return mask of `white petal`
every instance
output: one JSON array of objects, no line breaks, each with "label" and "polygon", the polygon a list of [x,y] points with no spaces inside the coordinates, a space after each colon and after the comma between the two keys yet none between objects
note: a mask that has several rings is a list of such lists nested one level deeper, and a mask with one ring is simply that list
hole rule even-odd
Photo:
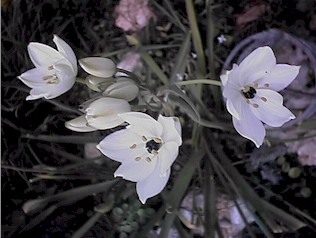
[{"label": "white petal", "polygon": [[132,158],[128,161],[124,161],[115,172],[114,175],[116,177],[121,177],[125,179],[130,181],[135,182],[142,180],[151,175],[155,168],[157,163],[157,159],[155,158],[151,159],[149,163],[143,156],[143,158],[138,161],[137,161],[133,158]]},{"label": "white petal", "polygon": [[[258,89],[256,95],[256,96],[252,101],[252,102],[257,104],[260,106],[257,108],[251,107],[251,110],[255,116],[266,124],[273,127],[280,127],[286,122],[290,120],[295,118],[294,114],[292,112],[282,105],[283,100],[282,96],[278,93],[274,91],[266,89]],[[265,99],[264,100],[260,99],[264,97]]]},{"label": "white petal", "polygon": [[178,119],[177,118],[169,117],[165,117],[161,115],[159,115],[158,120],[158,122],[162,125],[163,129],[161,137],[162,138],[164,143],[173,142],[175,142],[179,147],[182,143],[181,132],[181,124],[180,127],[180,134],[178,130],[177,131],[176,122],[179,126],[180,123]]},{"label": "white petal", "polygon": [[96,131],[97,129],[87,125],[87,121],[84,115],[78,117],[66,122],[65,125],[65,127],[73,131],[80,132],[87,132]]},{"label": "white petal", "polygon": [[47,84],[43,79],[44,76],[48,75],[48,70],[44,70],[44,68],[34,68],[25,72],[19,76],[18,77],[21,81],[29,87],[33,88],[36,87],[42,87],[46,85]]},{"label": "white petal", "polygon": [[227,109],[230,114],[234,117],[239,120],[241,119],[240,114],[242,109],[240,108],[246,103],[244,97],[243,99],[242,95],[239,95],[237,98],[236,96],[234,100],[228,99],[227,98],[226,105]]},{"label": "white petal", "polygon": [[79,62],[80,66],[88,73],[95,76],[100,77],[108,78],[114,75],[116,71],[116,67],[115,63],[111,60],[107,58],[99,57],[88,57],[86,58],[80,59]]},{"label": "white petal", "polygon": [[258,148],[262,145],[266,132],[264,127],[261,121],[254,116],[250,109],[248,105],[244,105],[241,109],[242,109],[240,114],[241,116],[240,120],[237,120],[234,116],[233,119],[233,124],[238,133],[242,135],[244,137],[254,142],[257,148]]},{"label": "white petal", "polygon": [[163,129],[162,125],[150,116],[144,113],[138,112],[127,112],[129,113],[125,113],[119,114],[119,117],[130,124],[130,129],[134,131],[141,136],[152,137],[152,138],[157,137],[161,137]]},{"label": "white petal", "polygon": [[98,99],[91,103],[86,110],[86,118],[88,122],[88,124],[96,128],[101,129],[107,129],[115,127],[123,123],[125,121],[119,117],[118,116],[119,113],[128,112],[131,110],[130,106],[127,101],[120,99],[105,97],[102,98]]},{"label": "white petal", "polygon": [[106,88],[106,89],[103,93],[104,96],[106,96],[123,99],[127,101],[131,101],[135,99],[137,97],[139,90],[139,89],[135,83],[131,80],[129,79],[125,79],[127,80],[118,80],[118,82],[114,83]]},{"label": "white petal", "polygon": [[[146,153],[145,145],[142,141],[140,136],[136,134],[132,131],[127,129],[123,129],[113,133],[104,138],[96,147],[105,155],[111,159],[122,163],[130,160],[134,160],[135,158],[140,156]],[[136,144],[136,148],[131,149],[130,147]]]},{"label": "white petal", "polygon": [[161,177],[160,172],[158,166],[157,166],[155,170],[146,178],[142,180],[137,182],[136,186],[136,190],[140,200],[143,204],[145,204],[147,199],[152,197],[158,194],[163,190],[167,183],[170,176],[170,169],[166,171],[166,175]]},{"label": "white petal", "polygon": [[[95,91],[100,92],[102,91],[102,89],[106,88],[112,84],[116,82],[115,81],[113,78],[105,78],[97,77],[92,75],[88,75],[86,78],[86,83],[89,88]],[[105,94],[104,96],[106,96]]]},{"label": "white petal", "polygon": [[220,75],[220,78],[223,86],[225,86],[228,80],[229,75],[231,71],[230,69],[230,71],[226,71],[224,74]]},{"label": "white petal", "polygon": [[31,60],[35,66],[36,67],[48,67],[53,65],[60,60],[64,59],[65,58],[63,55],[53,48],[47,45],[41,43],[33,42],[28,45],[28,52]]},{"label": "white petal", "polygon": [[77,59],[71,47],[63,40],[56,35],[54,35],[53,40],[56,45],[58,50],[65,58],[69,60],[70,64],[72,65],[72,67],[74,74],[77,74]]},{"label": "white petal", "polygon": [[263,76],[272,69],[276,64],[276,59],[273,52],[271,48],[267,46],[263,47],[260,47],[256,49],[247,56],[239,65],[240,75],[244,76],[240,78],[240,82],[244,85],[251,83],[260,78],[265,77]]},{"label": "white petal", "polygon": [[49,96],[49,94],[43,91],[39,88],[34,88],[30,90],[30,95],[26,97],[27,102],[29,100],[35,100],[43,97],[45,98]]},{"label": "white petal", "polygon": [[240,90],[245,86],[240,78],[242,78],[245,76],[241,75],[240,76],[239,68],[235,63],[234,66],[232,70],[231,70],[229,74],[226,82],[225,85],[223,83],[223,95],[225,98],[235,100],[235,98],[240,96]]},{"label": "white petal", "polygon": [[276,91],[279,91],[283,89],[289,85],[297,76],[299,74],[300,66],[289,65],[285,64],[277,64],[264,77],[256,81],[259,85],[263,85],[268,83],[270,88]]},{"label": "white petal", "polygon": [[166,172],[171,166],[177,157],[178,155],[178,147],[177,143],[173,142],[169,142],[165,144],[163,144],[162,148],[159,149],[157,157],[160,162],[160,176],[166,175],[165,174]]}]

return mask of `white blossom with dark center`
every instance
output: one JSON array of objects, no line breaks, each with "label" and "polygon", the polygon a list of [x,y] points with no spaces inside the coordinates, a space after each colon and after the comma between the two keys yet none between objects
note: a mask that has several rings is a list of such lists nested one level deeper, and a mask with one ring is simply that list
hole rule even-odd
[{"label": "white blossom with dark center", "polygon": [[238,133],[254,142],[258,148],[262,145],[266,132],[263,123],[273,127],[280,127],[286,122],[295,118],[293,113],[283,106],[283,96],[277,92],[286,87],[295,79],[299,72],[300,66],[296,66],[285,64],[277,64],[273,51],[270,47],[267,46],[258,48],[251,53],[238,65],[234,64],[232,70],[228,71],[224,75],[220,75],[223,87],[223,95],[226,99],[226,105],[229,112],[233,117],[233,124]]},{"label": "white blossom with dark center", "polygon": [[160,193],[165,186],[170,176],[170,168],[177,156],[179,147],[182,143],[181,134],[181,126],[177,117],[165,117],[159,114],[158,121],[146,114],[138,112],[130,112],[119,114],[120,118],[130,124],[124,129],[113,133],[103,139],[97,147],[102,153],[111,159],[120,162],[121,164],[114,174],[115,177],[122,177],[127,180],[137,182],[136,187],[137,193],[141,202],[145,203],[147,199]]}]

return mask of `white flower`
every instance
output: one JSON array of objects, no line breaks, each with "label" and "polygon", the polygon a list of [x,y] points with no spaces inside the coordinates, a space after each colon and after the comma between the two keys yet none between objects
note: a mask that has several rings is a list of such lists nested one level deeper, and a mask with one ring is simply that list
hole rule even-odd
[{"label": "white flower", "polygon": [[101,141],[97,147],[102,153],[111,159],[122,163],[114,174],[115,177],[119,176],[123,178],[137,183],[136,188],[140,201],[144,204],[147,199],[156,195],[165,187],[170,175],[170,168],[174,161],[178,155],[178,147],[182,144],[181,133],[181,127],[178,118],[159,116],[157,121],[148,115],[140,112],[132,112],[128,113],[118,114],[124,120],[130,124],[124,129],[111,134]]},{"label": "white flower", "polygon": [[113,128],[120,125],[125,121],[117,115],[120,113],[130,112],[131,110],[129,103],[126,100],[106,97],[104,97],[94,101],[88,105],[85,109],[86,114],[78,117],[65,123],[65,125],[68,129],[79,132],[88,132],[98,130],[103,130]]},{"label": "white flower", "polygon": [[229,71],[224,75],[220,75],[223,86],[223,96],[227,99],[226,102],[227,109],[233,117],[233,124],[238,133],[254,142],[258,148],[262,145],[266,132],[263,123],[273,127],[280,127],[286,122],[296,117],[287,108],[283,106],[283,96],[276,92],[285,88],[295,79],[299,72],[300,66],[295,66],[284,64],[276,64],[276,59],[272,50],[269,46],[258,48],[251,53],[238,65],[234,64],[233,69]]},{"label": "white flower", "polygon": [[55,34],[53,40],[57,47],[58,51],[51,47],[42,43],[32,42],[28,45],[28,51],[31,61],[36,67],[20,75],[18,78],[29,87],[31,87],[30,94],[25,100],[32,100],[42,98],[51,99],[59,96],[69,90],[74,85],[77,72],[77,61],[74,52],[68,44],[56,35]]},{"label": "white flower", "polygon": [[73,131],[80,132],[90,132],[95,131],[98,129],[90,126],[89,126],[85,115],[83,115],[78,117],[77,117],[65,123],[65,127]]},{"label": "white flower", "polygon": [[118,77],[120,78],[116,78],[116,82],[107,87],[103,93],[104,96],[112,97],[117,98],[124,99],[127,101],[131,101],[135,99],[138,95],[139,91],[139,89],[135,82],[133,80],[126,77]]},{"label": "white flower", "polygon": [[116,71],[116,66],[114,62],[110,59],[101,57],[89,57],[81,59],[79,61],[80,66],[89,74],[97,77],[106,78],[110,77],[114,75]]}]

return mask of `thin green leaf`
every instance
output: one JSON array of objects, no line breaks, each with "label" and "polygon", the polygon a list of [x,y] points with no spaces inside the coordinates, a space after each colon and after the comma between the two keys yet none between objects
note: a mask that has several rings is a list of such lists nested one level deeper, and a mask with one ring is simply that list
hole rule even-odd
[{"label": "thin green leaf", "polygon": [[211,165],[209,160],[205,160],[205,166],[204,189],[204,202],[205,200],[204,207],[204,228],[205,232],[204,234],[205,238],[213,238],[215,237],[216,217],[217,212],[216,209],[216,193],[214,179],[213,169]]},{"label": "thin green leaf", "polygon": [[190,38],[191,40],[191,35],[189,31],[186,36],[176,57],[175,61],[175,65],[173,68],[170,79],[171,82],[175,82],[177,79],[177,75],[180,74],[184,73],[185,68],[187,64],[188,58],[187,56],[189,51],[191,47],[191,43]]},{"label": "thin green leaf", "polygon": [[48,203],[53,202],[65,200],[69,200],[69,198],[73,198],[73,201],[79,200],[94,193],[104,192],[111,188],[113,186],[121,180],[114,179],[114,180],[104,182],[80,187],[68,190],[48,197],[31,200],[30,200],[23,204],[22,208],[25,213],[29,213],[40,210],[41,209],[47,205]]},{"label": "thin green leaf", "polygon": [[197,22],[194,5],[192,0],[185,0],[187,15],[192,33],[193,44],[197,54],[198,68],[199,74],[205,77],[206,73],[206,68],[205,57],[201,38]]},{"label": "thin green leaf", "polygon": [[101,141],[104,137],[100,136],[89,136],[85,135],[77,136],[73,136],[53,135],[38,135],[26,134],[22,137],[29,139],[44,141],[58,143],[80,144],[93,143],[97,143]]},{"label": "thin green leaf", "polygon": [[157,76],[162,82],[163,84],[168,85],[169,81],[167,76],[165,74],[152,57],[152,56],[147,53],[148,52],[142,51],[144,52],[140,52],[142,58],[149,67]]},{"label": "thin green leaf", "polygon": [[179,206],[183,196],[189,184],[200,161],[205,154],[205,150],[201,150],[195,153],[194,153],[186,164],[178,175],[175,181],[173,188],[170,193],[166,201],[166,206],[169,211],[163,221],[159,238],[167,238],[170,229],[175,219],[177,214],[177,210]]}]

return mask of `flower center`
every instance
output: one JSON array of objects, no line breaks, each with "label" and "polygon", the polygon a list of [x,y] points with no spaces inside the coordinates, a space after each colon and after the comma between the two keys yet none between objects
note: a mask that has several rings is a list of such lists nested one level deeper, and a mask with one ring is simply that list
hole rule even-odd
[{"label": "flower center", "polygon": [[151,152],[155,151],[157,152],[160,149],[161,145],[161,141],[156,140],[158,139],[158,138],[155,140],[153,139],[147,142],[146,144],[146,148],[149,153],[153,153]]},{"label": "flower center", "polygon": [[245,86],[247,87],[243,87],[245,88],[241,90],[241,91],[243,95],[246,99],[250,99],[254,98],[256,94],[256,90],[255,88],[250,86]]},{"label": "flower center", "polygon": [[[59,79],[56,75],[57,74],[50,74],[52,75],[47,75],[42,78],[45,82],[46,81],[47,84],[58,84],[60,80]],[[53,66],[49,66],[48,69],[49,70],[53,70],[54,68]]]}]

